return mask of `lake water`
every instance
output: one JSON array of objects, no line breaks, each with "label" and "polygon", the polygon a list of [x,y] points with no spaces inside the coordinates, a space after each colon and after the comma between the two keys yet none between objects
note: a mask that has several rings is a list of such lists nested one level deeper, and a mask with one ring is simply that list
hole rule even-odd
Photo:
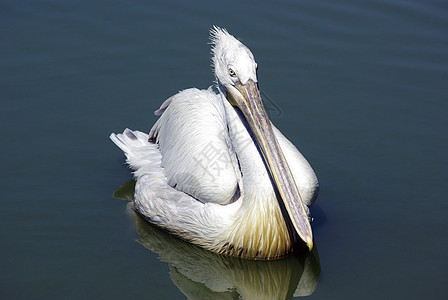
[{"label": "lake water", "polygon": [[[2,198],[0,214],[0,298],[5,299],[179,299],[286,298],[309,295],[308,299],[444,299],[448,293],[448,204],[447,197],[448,3],[444,1],[403,0],[379,1],[222,1],[184,1],[10,1],[0,0],[0,101],[2,177],[0,183]],[[124,155],[109,140],[110,131],[119,132],[127,127],[148,132],[156,118],[153,113],[165,99],[182,89],[192,87],[207,88],[214,80],[210,67],[208,31],[214,24],[225,27],[251,49],[258,61],[260,89],[273,111],[272,120],[309,160],[321,181],[321,192],[312,212],[316,250],[310,255],[301,254],[273,262],[252,262],[213,255],[171,237],[146,224],[129,209],[128,202],[113,196],[116,189],[133,177],[124,164]],[[132,189],[132,185],[116,193],[124,197]]]}]

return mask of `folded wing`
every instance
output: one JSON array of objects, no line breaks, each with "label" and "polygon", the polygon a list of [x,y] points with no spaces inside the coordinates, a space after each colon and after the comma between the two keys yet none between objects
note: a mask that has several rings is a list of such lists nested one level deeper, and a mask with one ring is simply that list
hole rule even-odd
[{"label": "folded wing", "polygon": [[162,157],[162,164],[169,186],[192,196],[198,200],[205,203],[209,202],[223,204],[232,203],[239,195],[238,183],[240,176],[236,157],[229,139],[224,109],[221,100],[210,90],[187,89],[173,96],[164,102],[156,113],[161,115],[149,134],[150,140],[158,144]]}]

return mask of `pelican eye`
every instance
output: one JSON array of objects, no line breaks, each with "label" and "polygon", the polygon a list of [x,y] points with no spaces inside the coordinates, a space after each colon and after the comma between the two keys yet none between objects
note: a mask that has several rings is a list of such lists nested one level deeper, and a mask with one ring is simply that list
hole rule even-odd
[{"label": "pelican eye", "polygon": [[234,72],[232,68],[229,68],[229,75],[232,77],[236,77],[236,73]]}]

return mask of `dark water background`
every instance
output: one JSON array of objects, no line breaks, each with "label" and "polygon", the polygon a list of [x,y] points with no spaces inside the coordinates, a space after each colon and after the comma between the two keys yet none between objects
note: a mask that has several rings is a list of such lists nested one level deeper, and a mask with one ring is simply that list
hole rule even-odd
[{"label": "dark water background", "polygon": [[[1,139],[0,294],[1,299],[131,299],[183,299],[187,293],[178,279],[189,271],[165,262],[163,255],[148,250],[142,235],[150,235],[127,208],[127,203],[111,196],[116,189],[131,178],[121,153],[107,138],[111,131],[119,132],[126,127],[148,131],[156,119],[152,112],[168,97],[182,89],[190,87],[208,88],[214,79],[210,69],[208,30],[214,24],[225,27],[252,50],[259,65],[260,89],[276,110],[271,119],[310,161],[320,179],[321,191],[317,204],[313,208],[315,242],[319,253],[320,273],[310,299],[445,299],[448,294],[447,108],[448,92],[448,3],[444,1],[402,0],[380,1],[221,1],[162,1],[8,1],[0,0],[0,135]],[[237,288],[223,296],[232,298],[244,293]],[[254,275],[260,264],[248,267]]]}]

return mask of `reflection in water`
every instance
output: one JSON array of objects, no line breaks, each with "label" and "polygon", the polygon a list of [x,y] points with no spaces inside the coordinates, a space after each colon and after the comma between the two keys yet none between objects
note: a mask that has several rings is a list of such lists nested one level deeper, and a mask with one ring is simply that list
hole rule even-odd
[{"label": "reflection in water", "polygon": [[[148,249],[158,254],[161,260],[169,264],[171,278],[173,282],[188,299],[290,299],[294,297],[311,295],[316,288],[320,272],[320,264],[316,245],[311,253],[307,251],[276,260],[264,261],[250,260],[216,254],[191,244],[169,234],[145,221],[141,216],[134,212],[137,232],[140,238],[140,243]],[[132,201],[135,183],[132,179],[123,185],[114,193],[114,197]],[[132,210],[132,202],[128,207]]]}]

